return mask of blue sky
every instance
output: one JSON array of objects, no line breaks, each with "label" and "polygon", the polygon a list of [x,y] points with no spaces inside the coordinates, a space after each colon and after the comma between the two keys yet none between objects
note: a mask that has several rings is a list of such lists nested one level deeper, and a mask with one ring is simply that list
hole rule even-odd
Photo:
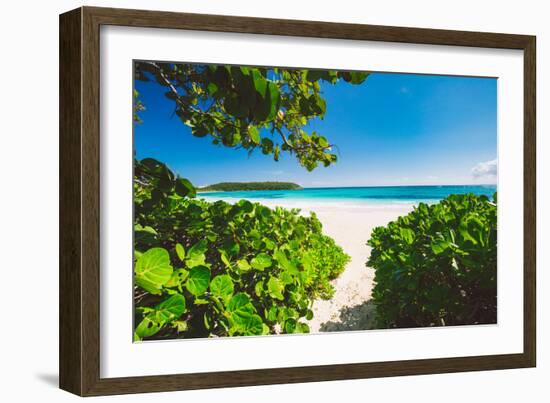
[{"label": "blue sky", "polygon": [[136,82],[136,87],[147,110],[141,113],[143,123],[135,126],[135,149],[137,158],[152,157],[167,163],[169,167],[198,186],[225,181],[292,181],[306,187],[437,184],[496,184],[497,130],[497,79],[483,78],[381,73],[372,73],[362,85],[350,85],[341,80],[335,85],[322,83],[322,91],[327,103],[327,110],[324,120],[314,119],[308,128],[322,134],[338,146],[339,158],[337,163],[326,168],[321,166],[310,173],[301,167],[293,156],[283,153],[278,163],[258,150],[249,158],[246,151],[211,145],[210,137],[196,138],[184,124],[173,114],[174,104],[164,96],[164,89],[153,82]]}]

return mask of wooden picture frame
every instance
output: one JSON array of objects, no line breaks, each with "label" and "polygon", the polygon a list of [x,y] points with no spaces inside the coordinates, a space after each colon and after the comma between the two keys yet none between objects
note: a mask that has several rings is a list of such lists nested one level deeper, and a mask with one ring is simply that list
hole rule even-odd
[{"label": "wooden picture frame", "polygon": [[[534,367],[536,362],[535,270],[536,266],[536,131],[535,127],[536,97],[536,48],[534,36],[320,22],[287,20],[87,7],[83,7],[60,15],[60,337],[60,388],[78,395],[85,396],[304,382],[517,368]],[[309,37],[442,45],[522,50],[524,54],[524,155],[524,291],[523,354],[512,354],[300,367],[116,378],[100,378],[99,251],[100,239],[99,102],[100,82],[99,78],[100,28],[107,25]]]}]

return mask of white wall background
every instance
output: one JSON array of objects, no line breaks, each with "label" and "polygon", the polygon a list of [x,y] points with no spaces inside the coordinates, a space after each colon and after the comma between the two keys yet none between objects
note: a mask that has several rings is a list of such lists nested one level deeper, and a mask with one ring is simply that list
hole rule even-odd
[{"label": "white wall background", "polygon": [[[81,5],[77,0],[40,1],[16,0],[2,4],[0,70],[0,176],[2,185],[0,197],[0,296],[1,300],[0,339],[0,397],[7,402],[31,401],[56,402],[78,401],[76,397],[57,389],[58,337],[58,14]],[[324,1],[318,0],[281,0],[270,2],[235,0],[224,2],[212,0],[191,1],[185,0],[121,0],[117,1],[89,1],[90,5],[313,20],[532,34],[537,35],[538,119],[538,368],[531,369],[288,385],[111,397],[100,399],[107,402],[190,401],[258,402],[311,401],[325,402],[352,399],[364,401],[475,402],[483,400],[505,402],[547,402],[550,398],[550,391],[547,384],[550,373],[550,318],[546,309],[550,304],[550,276],[543,270],[550,265],[550,254],[547,247],[550,236],[544,229],[550,227],[549,211],[541,208],[550,201],[548,174],[550,167],[550,141],[544,134],[550,130],[550,116],[544,112],[550,109],[550,86],[546,72],[550,71],[550,27],[545,2],[533,0],[513,1],[407,1],[362,2],[355,0]]]}]

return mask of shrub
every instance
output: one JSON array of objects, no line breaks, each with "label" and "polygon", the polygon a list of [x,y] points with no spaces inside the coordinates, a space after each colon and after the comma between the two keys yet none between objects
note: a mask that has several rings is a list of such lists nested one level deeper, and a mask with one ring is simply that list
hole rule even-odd
[{"label": "shrub", "polygon": [[419,204],[412,212],[383,227],[375,228],[368,243],[373,249],[366,265],[375,269],[375,286],[373,290],[373,299],[377,307],[378,327],[406,327],[496,323],[497,231],[497,217],[496,194],[492,203],[486,196],[464,195],[452,195],[434,205]]},{"label": "shrub", "polygon": [[[136,176],[134,184],[135,214],[135,334],[136,339],[156,339],[269,334],[276,333],[304,333],[310,330],[303,320],[312,318],[311,304],[315,298],[329,298],[333,292],[330,281],[342,271],[349,258],[332,239],[322,234],[322,225],[313,213],[310,217],[300,216],[299,211],[280,208],[271,209],[260,204],[242,200],[232,205],[221,201],[212,203],[187,197],[195,192],[185,186],[177,192],[175,186],[181,179],[176,177],[161,163],[149,161],[145,165],[141,162],[136,163]],[[164,181],[163,187],[159,187],[159,181]]]}]

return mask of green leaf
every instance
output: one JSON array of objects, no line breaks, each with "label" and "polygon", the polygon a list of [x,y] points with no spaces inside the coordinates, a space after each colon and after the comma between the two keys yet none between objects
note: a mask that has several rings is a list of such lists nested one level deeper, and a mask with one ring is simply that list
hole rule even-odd
[{"label": "green leaf", "polygon": [[145,158],[140,161],[139,160],[139,165],[146,173],[156,175],[161,174],[164,170],[165,166],[166,165],[152,158]]},{"label": "green leaf", "polygon": [[174,294],[156,306],[155,308],[157,321],[162,325],[173,321],[179,318],[186,310],[186,302],[184,296],[180,294]]},{"label": "green leaf", "polygon": [[255,285],[255,292],[256,296],[261,297],[263,293],[263,281],[258,281]]},{"label": "green leaf", "polygon": [[248,129],[248,133],[253,143],[257,145],[260,143],[260,136],[258,128],[254,126],[249,126]]},{"label": "green leaf", "polygon": [[190,269],[188,278],[186,283],[186,287],[190,293],[196,296],[199,296],[205,293],[209,286],[210,280],[210,271],[207,267],[203,266],[197,266]]},{"label": "green leaf", "polygon": [[173,272],[173,268],[170,264],[170,258],[168,252],[162,248],[152,248],[139,257],[134,268],[136,284],[148,292],[155,294],[160,294],[161,287],[169,281]]},{"label": "green leaf", "polygon": [[225,268],[229,268],[231,267],[231,263],[228,257],[227,256],[226,252],[223,250],[219,250],[220,256],[220,258],[222,262],[227,267]]},{"label": "green leaf", "polygon": [[237,267],[238,267],[240,271],[245,272],[250,270],[252,268],[246,259],[241,259],[237,261]]},{"label": "green leaf", "polygon": [[158,234],[156,230],[149,226],[142,226],[137,223],[134,227],[134,241],[137,247],[144,247],[149,248],[158,245]]},{"label": "green leaf", "polygon": [[400,230],[400,234],[402,239],[409,245],[413,243],[414,239],[414,232],[409,228],[405,228],[401,227]]},{"label": "green leaf", "polygon": [[184,332],[188,330],[188,325],[186,321],[174,321],[173,320],[172,325],[176,330],[179,333]]},{"label": "green leaf", "polygon": [[273,141],[265,137],[261,139],[262,146],[261,144],[262,152],[262,153],[266,155],[272,153],[274,144]]},{"label": "green leaf", "polygon": [[262,334],[263,330],[263,320],[258,316],[249,296],[244,293],[238,293],[231,298],[227,306],[227,309],[232,327],[229,334],[240,333],[245,335]]},{"label": "green leaf", "polygon": [[297,325],[297,321],[295,319],[291,318],[287,320],[286,320],[284,325],[284,329],[286,333],[295,333]]},{"label": "green leaf", "polygon": [[227,309],[230,314],[235,314],[255,313],[255,309],[251,302],[250,297],[245,293],[240,292],[234,295],[229,301],[227,305]]},{"label": "green leaf", "polygon": [[[324,115],[326,112],[326,101],[321,97],[317,97],[316,102],[316,110],[317,114],[322,115]],[[325,149],[328,145],[328,142],[323,136],[323,139],[325,139],[326,145],[321,147],[325,147]]]},{"label": "green leaf", "polygon": [[202,239],[202,240],[198,242],[190,248],[187,252],[187,258],[186,263],[189,268],[196,266],[205,265],[205,254],[207,247],[207,243],[206,239]]},{"label": "green leaf", "polygon": [[196,195],[196,190],[194,186],[192,185],[190,181],[184,178],[178,178],[175,183],[175,191],[179,196],[184,197],[195,197]]},{"label": "green leaf", "polygon": [[295,332],[298,333],[310,333],[310,327],[306,323],[298,322],[296,326],[296,328]]},{"label": "green leaf", "polygon": [[238,118],[245,118],[248,114],[248,109],[246,106],[237,95],[232,95],[225,98],[224,107],[227,113],[234,116]]},{"label": "green leaf", "polygon": [[227,301],[230,299],[233,294],[234,290],[234,285],[232,280],[229,275],[218,275],[212,279],[210,284],[210,288],[212,295],[222,298],[222,300]]},{"label": "green leaf", "polygon": [[259,95],[263,98],[265,98],[266,94],[267,86],[267,80],[263,77],[258,69],[252,69],[251,74],[254,84],[254,86]]},{"label": "green leaf", "polygon": [[149,308],[149,312],[137,326],[134,333],[140,339],[152,336],[158,332],[161,328],[167,324],[175,321],[180,318],[182,314],[186,312],[186,302],[184,297],[180,294],[174,294],[159,304],[154,308]]},{"label": "green leaf", "polygon": [[264,329],[263,324],[263,320],[259,315],[255,314],[245,313],[247,314],[234,314],[232,317],[236,329],[235,330],[244,335],[259,335],[263,334]]},{"label": "green leaf", "polygon": [[274,249],[276,245],[275,244],[271,239],[267,238],[263,238],[262,240],[265,244],[265,248],[269,250],[273,250]]},{"label": "green leaf", "polygon": [[271,306],[267,312],[266,317],[268,321],[275,322],[277,321],[278,314],[278,310],[277,306],[273,305],[274,306]]},{"label": "green leaf", "polygon": [[161,327],[159,323],[155,319],[154,314],[150,314],[145,317],[138,325],[135,330],[135,335],[140,339],[147,337],[153,336],[155,334],[159,331]]},{"label": "green leaf", "polygon": [[280,280],[274,277],[270,277],[267,284],[268,291],[271,297],[280,300],[284,300],[283,292],[284,290],[284,286]]},{"label": "green leaf", "polygon": [[367,78],[369,75],[369,73],[361,72],[350,72],[351,78],[351,83],[354,84],[360,84],[364,82]]},{"label": "green leaf", "polygon": [[266,268],[267,268],[272,265],[272,260],[270,256],[265,253],[259,253],[258,255],[251,260],[251,266],[256,269],[262,271]]},{"label": "green leaf", "polygon": [[170,279],[164,286],[169,288],[173,287],[177,287],[181,290],[181,286],[183,283],[187,278],[189,274],[190,273],[186,270],[181,268],[180,269],[174,270],[172,275]]},{"label": "green leaf", "polygon": [[211,82],[210,82],[207,87],[207,90],[210,96],[212,96],[216,94],[218,90],[218,86],[215,83]]},{"label": "green leaf", "polygon": [[285,252],[282,250],[278,250],[274,253],[274,257],[277,261],[281,267],[291,273],[296,274],[298,273],[297,267],[291,262],[290,262],[286,256]]},{"label": "green leaf", "polygon": [[260,122],[272,120],[276,115],[280,96],[280,93],[277,84],[269,80],[268,83],[265,97],[261,101],[257,103],[254,109],[254,116],[256,120]]},{"label": "green leaf", "polygon": [[240,248],[239,244],[234,241],[235,240],[229,238],[225,241],[223,246],[224,250],[228,256],[235,256],[239,253],[240,249]]},{"label": "green leaf", "polygon": [[308,70],[307,72],[306,79],[311,82],[313,82],[317,81],[323,77],[324,75],[324,71],[322,70]]},{"label": "green leaf", "polygon": [[178,257],[181,261],[184,261],[185,257],[185,250],[183,246],[179,243],[177,243],[175,247],[176,253]]},{"label": "green leaf", "polygon": [[431,244],[431,248],[434,253],[434,254],[438,255],[442,253],[447,249],[450,247],[450,243],[448,241],[444,240],[433,240]]}]

